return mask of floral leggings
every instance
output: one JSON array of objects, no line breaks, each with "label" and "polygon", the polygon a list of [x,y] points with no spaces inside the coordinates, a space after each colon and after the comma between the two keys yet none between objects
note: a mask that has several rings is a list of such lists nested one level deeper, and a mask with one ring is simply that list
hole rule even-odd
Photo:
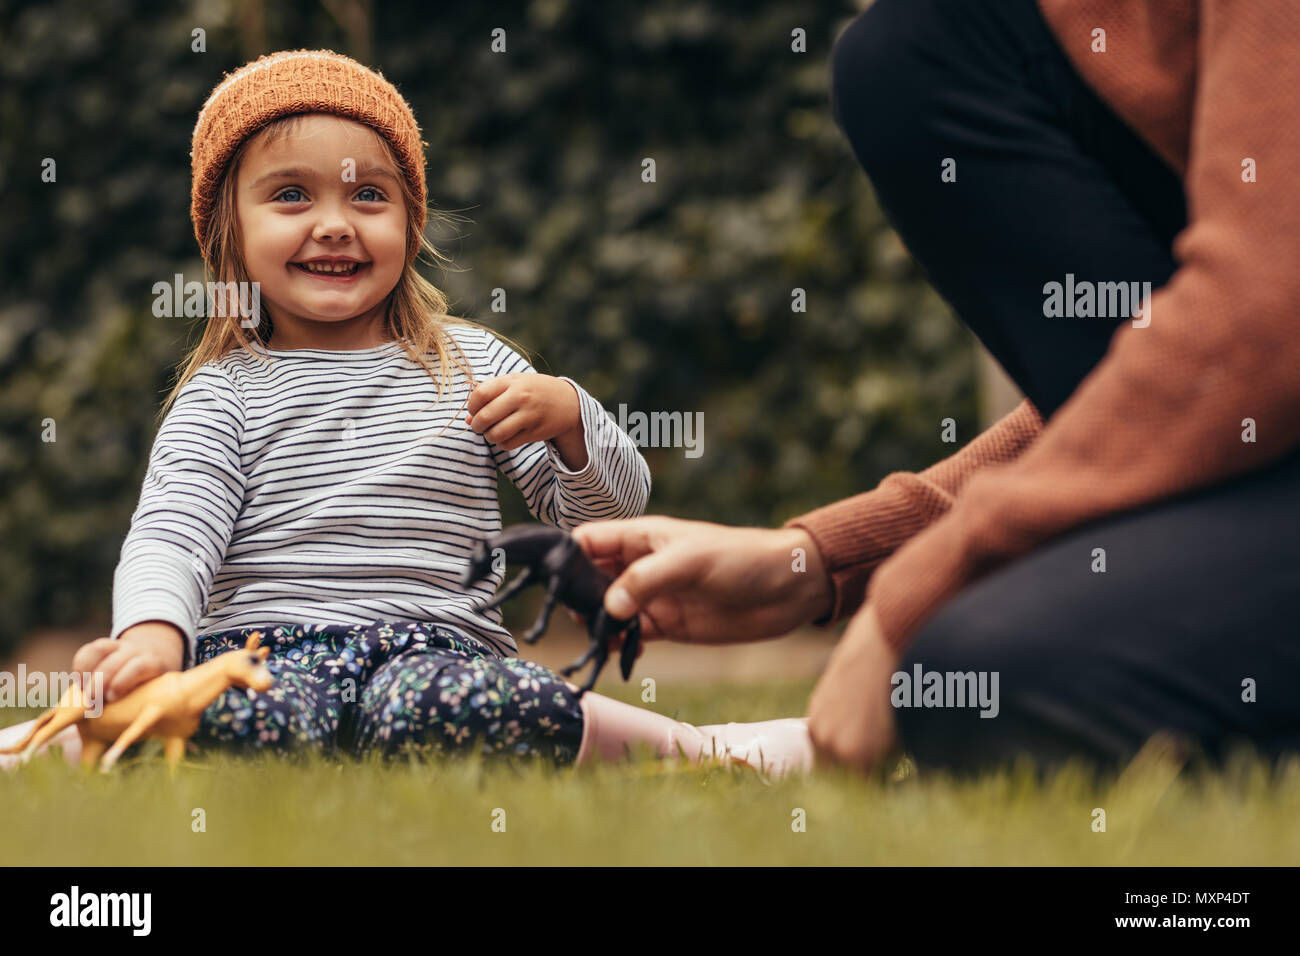
[{"label": "floral leggings", "polygon": [[563,765],[575,760],[582,737],[583,717],[579,702],[563,678],[537,664],[516,658],[500,658],[486,643],[449,627],[425,622],[399,621],[360,625],[289,625],[228,630],[198,636],[196,663],[201,664],[221,653],[242,648],[251,634],[261,633],[261,644],[271,649],[266,663],[275,680],[270,690],[255,695],[240,687],[227,688],[204,712],[194,741],[203,746],[361,754],[376,750],[386,755],[465,752],[477,741],[483,753],[541,757]]}]

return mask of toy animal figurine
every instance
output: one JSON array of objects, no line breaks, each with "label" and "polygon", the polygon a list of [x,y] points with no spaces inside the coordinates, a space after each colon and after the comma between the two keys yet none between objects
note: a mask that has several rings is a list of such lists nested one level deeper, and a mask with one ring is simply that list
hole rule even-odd
[{"label": "toy animal figurine", "polygon": [[227,652],[188,670],[165,673],[141,685],[122,698],[104,706],[99,717],[87,717],[85,699],[79,681],[68,688],[57,705],[39,716],[26,736],[15,745],[0,750],[0,754],[21,753],[25,763],[42,745],[66,727],[76,724],[82,741],[81,764],[90,768],[103,757],[100,770],[107,773],[129,746],[147,735],[164,737],[164,753],[172,772],[185,752],[186,741],[197,731],[201,714],[224,690],[235,685],[265,692],[274,680],[265,663],[270,647],[259,647],[261,632],[249,636],[244,649]]},{"label": "toy animal figurine", "polygon": [[612,639],[626,631],[619,660],[623,680],[628,680],[640,646],[640,619],[622,620],[611,617],[604,609],[603,597],[613,579],[593,564],[574,538],[562,529],[543,525],[522,525],[512,527],[475,543],[468,566],[462,574],[461,583],[467,587],[482,579],[492,570],[495,558],[503,557],[507,563],[521,563],[527,567],[490,600],[476,608],[479,612],[497,606],[531,584],[544,582],[546,589],[545,602],[539,617],[521,640],[534,644],[544,634],[556,602],[560,601],[585,618],[590,639],[586,653],[560,672],[567,677],[594,659],[591,675],[578,692],[579,697],[593,687],[607,660]]}]

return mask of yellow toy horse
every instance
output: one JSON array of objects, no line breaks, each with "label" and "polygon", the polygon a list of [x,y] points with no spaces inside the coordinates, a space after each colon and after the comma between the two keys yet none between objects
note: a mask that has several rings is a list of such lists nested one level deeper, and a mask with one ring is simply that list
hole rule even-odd
[{"label": "yellow toy horse", "polygon": [[72,683],[57,705],[37,718],[28,734],[13,746],[0,749],[0,754],[21,753],[25,763],[44,743],[69,726],[76,725],[82,741],[81,764],[89,768],[102,759],[100,770],[106,773],[129,746],[148,735],[164,737],[164,754],[173,772],[185,752],[186,742],[197,731],[201,714],[227,687],[237,686],[261,692],[270,688],[273,678],[265,663],[270,647],[259,647],[261,632],[251,634],[244,649],[227,652],[189,670],[168,672],[144,683],[120,699],[106,705],[99,717],[86,716],[86,701],[79,682]]}]

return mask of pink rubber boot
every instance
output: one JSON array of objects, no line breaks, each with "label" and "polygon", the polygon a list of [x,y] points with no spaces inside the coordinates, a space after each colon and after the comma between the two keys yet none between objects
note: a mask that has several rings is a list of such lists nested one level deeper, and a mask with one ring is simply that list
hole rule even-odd
[{"label": "pink rubber boot", "polygon": [[[69,726],[54,736],[39,749],[34,756],[44,754],[53,746],[61,746],[66,760],[73,765],[79,762],[81,751],[81,738],[76,726]],[[30,730],[38,718],[27,721],[0,729],[0,749],[16,745]],[[22,763],[22,753],[16,754],[0,754],[0,770],[12,769]]]},{"label": "pink rubber boot", "polygon": [[698,727],[588,691],[580,700],[584,716],[584,731],[576,764],[582,764],[598,753],[603,760],[618,761],[626,756],[627,748],[636,749],[638,744],[648,744],[662,758],[684,758],[693,763],[706,763],[716,759],[724,765],[741,764],[775,777],[807,772],[813,765],[813,754],[805,717],[752,723],[733,723]]}]

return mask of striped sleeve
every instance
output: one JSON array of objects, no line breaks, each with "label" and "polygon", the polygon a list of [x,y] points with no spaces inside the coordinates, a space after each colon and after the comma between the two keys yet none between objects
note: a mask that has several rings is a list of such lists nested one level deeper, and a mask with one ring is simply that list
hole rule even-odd
[{"label": "striped sleeve", "polygon": [[221,566],[246,490],[240,451],[245,422],[244,404],[234,383],[225,372],[209,364],[202,367],[182,389],[155,438],[141,496],[122,549],[113,584],[113,640],[133,624],[157,619],[174,624],[186,636],[185,668],[194,662],[197,625],[203,615],[214,575]]},{"label": "striped sleeve", "polygon": [[[509,451],[492,446],[492,456],[499,470],[520,489],[533,516],[542,522],[568,530],[589,521],[640,516],[644,512],[651,489],[650,469],[630,437],[622,431],[604,408],[576,382],[566,377],[559,377],[576,389],[580,404],[587,460],[586,467],[576,472],[566,466],[553,442],[534,442]],[[490,333],[484,332],[491,376],[537,372],[527,360]]]}]

